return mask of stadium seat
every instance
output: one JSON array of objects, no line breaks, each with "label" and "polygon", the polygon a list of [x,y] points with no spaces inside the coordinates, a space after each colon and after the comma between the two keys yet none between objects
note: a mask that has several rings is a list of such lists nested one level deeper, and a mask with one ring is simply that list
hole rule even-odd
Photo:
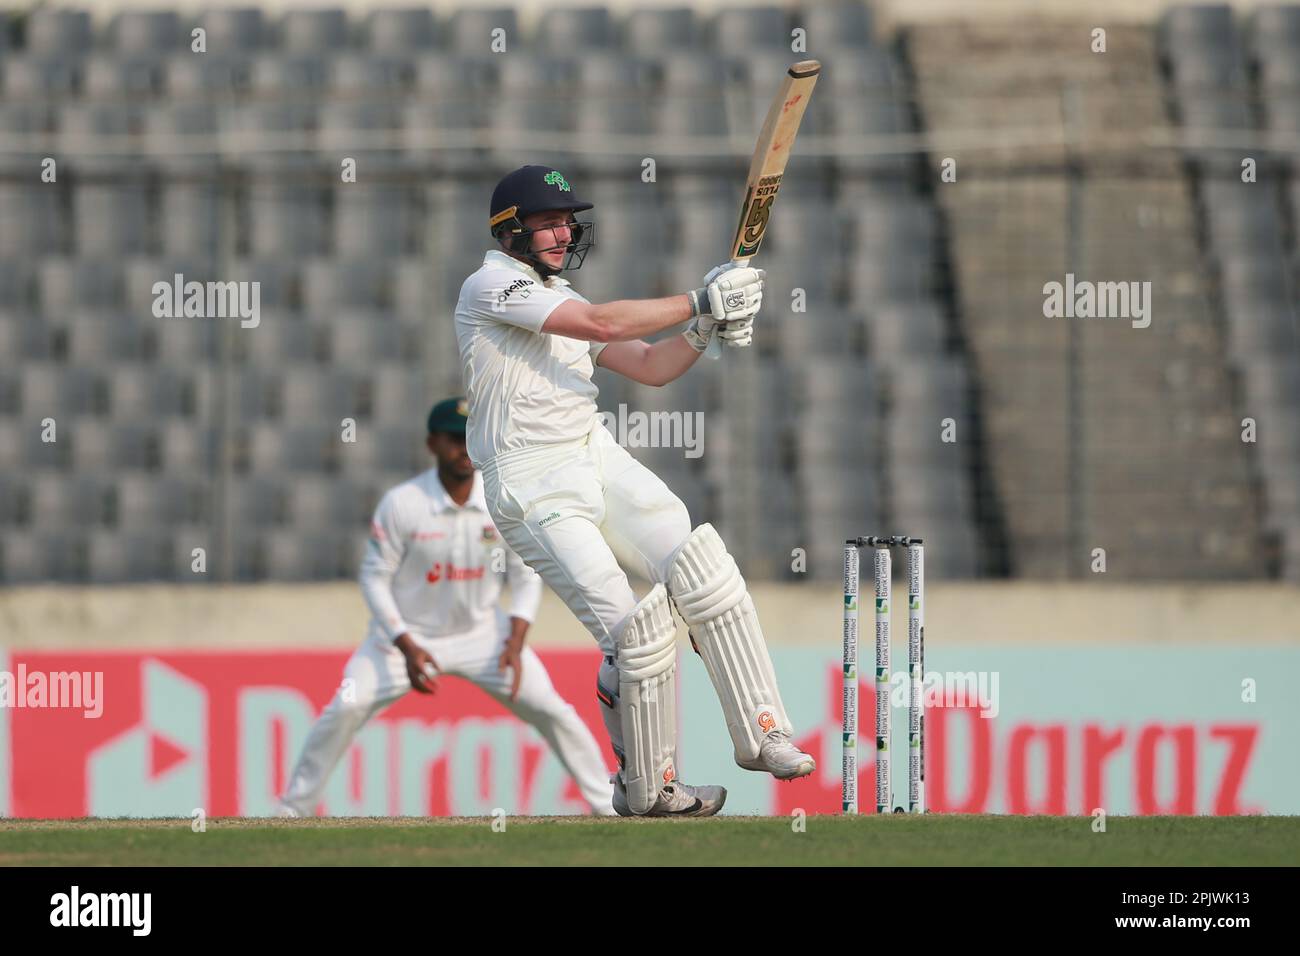
[{"label": "stadium seat", "polygon": [[[427,469],[430,464],[423,442],[424,428],[417,415],[417,422],[407,425],[386,427],[378,423],[364,424],[358,427],[355,443],[339,443],[339,461],[342,471],[350,477],[360,480],[372,480],[385,473],[398,473],[407,477]],[[421,409],[422,414],[427,415],[427,409]]]},{"label": "stadium seat", "polygon": [[372,369],[377,363],[409,361],[411,353],[404,328],[392,314],[381,312],[349,311],[338,313],[329,320],[327,331],[329,346],[330,363],[333,367],[363,372]]},{"label": "stadium seat", "polygon": [[715,15],[712,26],[713,48],[723,53],[749,56],[760,50],[784,49],[788,53],[791,39],[786,10],[776,6],[748,6],[721,9]]},{"label": "stadium seat", "polygon": [[891,361],[888,367],[890,401],[893,405],[904,408],[935,407],[954,417],[959,417],[958,412],[968,407],[972,400],[970,377],[965,361],[957,356],[923,359],[914,359],[909,356],[902,356]]},{"label": "stadium seat", "polygon": [[229,269],[229,277],[236,281],[258,283],[260,303],[263,308],[290,311],[300,311],[302,303],[302,264],[299,260],[273,256],[236,260]]},{"label": "stadium seat", "polygon": [[141,54],[131,56],[103,54],[89,57],[82,63],[82,94],[86,100],[129,101],[139,98],[152,98],[158,91],[161,80],[161,64],[157,57]]},{"label": "stadium seat", "polygon": [[392,55],[360,54],[344,54],[332,58],[329,64],[329,87],[332,95],[341,100],[369,99],[378,102],[387,97],[399,96],[412,82],[413,68],[408,58]]},{"label": "stadium seat", "polygon": [[[333,246],[335,254],[341,258],[368,256],[386,259],[400,257],[414,249],[418,224],[415,214],[417,189],[404,183],[393,182],[350,183],[336,186],[334,191]],[[379,156],[359,160],[374,176],[377,162],[384,161]]]},{"label": "stadium seat", "polygon": [[163,67],[163,85],[170,99],[177,101],[205,98],[228,100],[243,92],[249,85],[250,65],[247,56],[214,54],[198,54],[187,52],[173,55],[166,60]]},{"label": "stadium seat", "polygon": [[[77,255],[88,258],[150,252],[148,187],[136,164],[129,161],[88,161],[83,158],[75,162],[94,167],[100,174],[113,174],[113,181],[83,180],[72,187],[72,204]],[[71,136],[64,148],[76,154],[94,150],[93,139],[83,138],[90,133],[90,126],[79,128],[81,120],[73,120],[65,108],[63,134]],[[96,131],[120,136],[126,132],[126,121],[123,117],[121,127],[113,130],[98,127]]]},{"label": "stadium seat", "polygon": [[290,483],[273,475],[255,475],[247,477],[235,477],[227,487],[225,497],[225,517],[236,529],[261,529],[285,524],[288,519],[288,500]]},{"label": "stadium seat", "polygon": [[873,38],[872,7],[854,0],[833,0],[829,2],[810,5],[802,14],[798,26],[803,26],[807,31],[809,47],[813,55],[820,57],[825,48],[842,45],[852,48],[865,48],[871,45]]},{"label": "stadium seat", "polygon": [[327,88],[329,80],[329,59],[317,53],[295,53],[265,52],[256,56],[252,61],[250,73],[250,87],[253,94],[267,98],[292,98],[302,101],[308,97],[320,94]]},{"label": "stadium seat", "polygon": [[1162,13],[1157,23],[1157,33],[1166,46],[1175,49],[1182,47],[1202,47],[1219,45],[1232,40],[1234,29],[1232,10],[1227,4],[1199,3],[1181,3],[1172,5]]},{"label": "stadium seat", "polygon": [[[495,88],[498,78],[497,64],[490,53],[464,54],[449,51],[445,54],[424,54],[414,61],[414,90],[416,94],[433,94],[440,97],[449,97],[454,94],[463,99],[484,95]],[[485,117],[480,125],[487,125]]]},{"label": "stadium seat", "polygon": [[576,89],[580,76],[580,58],[571,51],[552,54],[533,52],[519,53],[508,58],[500,65],[498,81],[501,92],[507,96],[524,96],[555,103],[560,93]]},{"label": "stadium seat", "polygon": [[157,471],[161,462],[161,444],[154,423],[131,423],[85,420],[71,422],[72,466],[78,473],[125,471]]},{"label": "stadium seat", "polygon": [[642,55],[653,55],[697,47],[702,44],[702,30],[696,20],[695,11],[688,6],[670,8],[632,9],[624,22],[624,48],[631,52]]},{"label": "stadium seat", "polygon": [[158,221],[160,247],[168,256],[193,256],[210,258],[216,255],[220,245],[223,214],[217,150],[218,126],[216,106],[204,101],[152,108],[145,118],[145,142],[155,157],[154,161],[160,173]]},{"label": "stadium seat", "polygon": [[919,256],[928,257],[933,253],[937,239],[937,233],[933,208],[919,199],[908,198],[860,205],[860,214],[853,217],[852,230],[855,247],[872,253],[901,248]]},{"label": "stadium seat", "polygon": [[204,474],[210,476],[220,464],[222,440],[221,435],[213,424],[203,421],[195,422],[175,420],[161,423],[158,430],[161,470],[169,475]]},{"label": "stadium seat", "polygon": [[[10,467],[17,464],[6,460],[0,451],[0,466],[4,466],[0,473],[0,526],[7,535],[14,528],[31,524],[31,500],[32,486],[36,483],[27,477],[18,475],[15,468],[11,472]],[[0,430],[0,440],[10,437]]]},{"label": "stadium seat", "polygon": [[[911,124],[903,104],[891,96],[882,96],[834,113],[833,123],[836,134],[843,137],[856,138],[892,137],[910,131]],[[906,174],[912,161],[907,155],[899,153],[865,152],[834,158],[841,175],[850,180],[865,177],[898,178]]]},{"label": "stadium seat", "polygon": [[80,61],[72,59],[70,55],[20,55],[7,56],[0,64],[3,69],[3,87],[6,98],[12,101],[39,103],[44,97],[53,100],[66,98],[74,94],[80,84]]},{"label": "stadium seat", "polygon": [[335,528],[345,534],[350,528],[355,535],[364,536],[375,504],[365,486],[344,477],[305,476],[296,479],[286,489],[287,525],[300,531],[310,531],[314,529]]},{"label": "stadium seat", "polygon": [[1300,46],[1300,9],[1292,5],[1274,4],[1259,7],[1250,18],[1250,33],[1254,51],[1262,59],[1275,55],[1280,56],[1293,55]]},{"label": "stadium seat", "polygon": [[29,513],[31,526],[42,531],[71,530],[109,525],[113,515],[113,481],[101,475],[60,474],[46,474],[29,484]]},{"label": "stadium seat", "polygon": [[867,473],[874,469],[879,458],[878,443],[878,421],[872,414],[866,412],[855,425],[849,438],[839,429],[825,427],[826,423],[813,414],[805,416],[792,424],[789,430],[793,458],[797,469],[811,469],[818,472],[825,470],[855,470]]},{"label": "stadium seat", "polygon": [[409,9],[396,8],[372,10],[366,18],[366,32],[368,48],[375,53],[394,54],[406,54],[434,47],[437,41],[437,28],[431,10],[417,8]]},{"label": "stadium seat", "polygon": [[341,419],[363,417],[363,409],[360,402],[360,381],[357,376],[335,366],[323,369],[314,365],[284,366],[276,371],[274,383],[279,395],[277,417],[289,423],[329,423],[337,432]]},{"label": "stadium seat", "polygon": [[384,308],[391,304],[390,274],[386,263],[376,259],[337,260],[332,259],[310,259],[303,267],[302,282],[304,310],[311,319],[320,320],[349,309]]},{"label": "stadium seat", "polygon": [[103,415],[107,410],[107,389],[101,372],[87,367],[66,366],[61,364],[32,362],[24,365],[19,371],[21,379],[21,411],[26,420],[38,420],[47,416],[54,417]]},{"label": "stadium seat", "polygon": [[907,533],[923,538],[925,545],[925,572],[927,580],[961,580],[979,577],[982,573],[979,538],[971,522],[902,509],[895,509],[890,519],[894,526],[909,529]]},{"label": "stadium seat", "polygon": [[115,527],[125,531],[140,531],[155,527],[173,529],[184,526],[203,527],[210,523],[213,513],[213,482],[206,476],[183,477],[168,475],[123,474],[114,478],[111,495],[111,512]]},{"label": "stadium seat", "polygon": [[97,364],[118,361],[132,361],[146,358],[152,351],[152,342],[148,327],[133,320],[129,314],[96,312],[77,312],[59,326],[66,337],[66,361],[92,368]]},{"label": "stadium seat", "polygon": [[91,259],[112,255],[143,254],[151,251],[150,233],[147,227],[150,218],[149,191],[145,182],[128,180],[114,185],[94,185],[83,183],[73,187],[72,197],[74,232],[77,255]]},{"label": "stadium seat", "polygon": [[199,23],[206,30],[208,55],[242,56],[266,44],[270,38],[270,28],[265,22],[262,10],[256,7],[211,8],[200,15]]},{"label": "stadium seat", "polygon": [[26,48],[30,51],[41,54],[63,53],[80,54],[91,48],[93,41],[90,13],[82,10],[71,10],[38,8],[31,13],[26,26]]},{"label": "stadium seat", "polygon": [[68,415],[56,420],[52,441],[45,441],[44,436],[48,434],[45,419],[51,415],[43,415],[38,418],[0,420],[0,438],[6,438],[7,444],[1,454],[14,460],[14,473],[35,474],[70,471],[72,465],[71,442],[71,426],[74,419]]},{"label": "stadium seat", "polygon": [[947,337],[946,322],[935,305],[922,302],[913,305],[895,304],[883,305],[869,314],[867,324],[871,354],[878,361],[922,355],[936,355],[946,351]]},{"label": "stadium seat", "polygon": [[109,311],[118,310],[125,304],[125,289],[122,262],[116,257],[94,258],[60,258],[46,258],[39,266],[39,292],[42,311],[49,317],[64,316],[78,309]]},{"label": "stadium seat", "polygon": [[1230,303],[1251,301],[1281,304],[1292,301],[1289,277],[1286,263],[1279,257],[1257,257],[1242,255],[1231,255],[1220,260],[1220,286],[1225,299]]},{"label": "stadium seat", "polygon": [[[185,283],[193,281],[204,283],[218,279],[211,259],[202,255],[170,254],[163,258],[143,256],[126,258],[124,262],[109,264],[120,271],[125,300],[125,308],[136,316],[153,318],[155,306],[161,297],[171,297],[176,275],[181,275]],[[161,282],[166,286],[166,292],[155,292],[155,285]],[[193,323],[206,320],[178,318],[181,322]],[[158,319],[160,324],[172,323],[172,319]],[[84,304],[94,300],[79,300]]]},{"label": "stadium seat", "polygon": [[844,528],[876,526],[879,522],[880,510],[880,493],[879,484],[874,471],[812,461],[798,462],[795,484],[796,493],[795,500],[809,519],[828,519],[838,515],[841,522],[837,537],[842,542],[845,536]]},{"label": "stadium seat", "polygon": [[1200,185],[1200,197],[1206,220],[1208,237],[1212,251],[1223,254],[1274,251],[1280,247],[1282,228],[1276,200],[1265,191],[1231,180],[1205,180]]},{"label": "stadium seat", "polygon": [[264,258],[296,254],[301,255],[321,254],[328,251],[330,232],[324,191],[319,187],[288,182],[286,175],[271,174],[255,181],[250,194],[250,250],[255,257]]},{"label": "stadium seat", "polygon": [[157,528],[138,531],[95,531],[88,536],[88,578],[91,583],[102,584],[147,581],[173,581],[190,572],[188,555],[179,554],[172,533],[167,529]]},{"label": "stadium seat", "polygon": [[181,33],[181,24],[177,14],[172,11],[132,11],[128,10],[115,15],[108,27],[108,34],[115,49],[124,53],[141,53],[156,54],[187,42],[188,37]]},{"label": "stadium seat", "polygon": [[121,422],[135,422],[154,421],[171,417],[191,417],[195,410],[195,398],[193,384],[185,373],[164,367],[141,367],[136,364],[114,364],[107,372],[110,412],[115,420]]},{"label": "stadium seat", "polygon": [[[13,530],[0,537],[0,581],[8,585],[32,583],[45,583],[59,578],[61,569],[59,558],[67,555],[66,535],[59,535],[56,539],[37,531],[23,531]],[[52,540],[57,540],[59,546],[58,551],[51,547]]]},{"label": "stadium seat", "polygon": [[969,476],[964,470],[908,467],[893,462],[886,456],[889,500],[894,511],[944,518],[949,521],[969,520],[972,512]]},{"label": "stadium seat", "polygon": [[392,280],[393,296],[393,306],[401,320],[424,324],[433,316],[438,291],[434,285],[432,273],[427,262],[423,258],[408,257],[399,259],[394,263]]},{"label": "stadium seat", "polygon": [[[816,357],[855,357],[860,360],[864,353],[861,319],[846,314],[829,303],[812,302],[807,313],[793,313],[785,312],[766,317],[765,346],[773,355],[806,356],[809,361],[814,361]],[[825,320],[817,320],[813,316],[821,311],[826,314]]]},{"label": "stadium seat", "polygon": [[462,55],[469,54],[485,54],[490,52],[495,30],[501,30],[507,44],[506,50],[519,50],[523,37],[518,25],[517,16],[514,7],[485,8],[487,7],[460,7],[453,11],[449,23],[448,49]]},{"label": "stadium seat", "polygon": [[612,47],[616,42],[615,30],[608,8],[603,6],[588,6],[584,7],[559,7],[548,10],[547,15],[539,19],[534,41],[539,49],[568,54]]},{"label": "stadium seat", "polygon": [[285,530],[262,535],[262,545],[265,550],[266,571],[269,578],[281,581],[300,581],[325,580],[355,576],[356,570],[350,561],[355,537],[332,532],[299,533]]},{"label": "stadium seat", "polygon": [[1262,304],[1254,302],[1227,306],[1228,319],[1225,330],[1229,356],[1248,369],[1255,359],[1294,351],[1300,343],[1300,325],[1295,314],[1295,307],[1287,303]]},{"label": "stadium seat", "polygon": [[[43,361],[66,357],[61,351],[61,341],[66,342],[58,330],[35,313],[0,308],[0,355],[12,356],[18,359]],[[6,400],[0,395],[0,412],[5,408]],[[16,406],[16,395],[10,398]]]},{"label": "stadium seat", "polygon": [[337,8],[319,9],[289,10],[280,22],[283,49],[293,52],[311,52],[342,49],[349,44],[349,24],[345,11]]},{"label": "stadium seat", "polygon": [[[340,454],[341,430],[337,424],[305,425],[294,423],[283,425],[260,423],[249,428],[249,463],[252,474],[281,475],[299,472],[319,473],[333,471]],[[314,419],[319,422],[318,414]]]},{"label": "stadium seat", "polygon": [[842,417],[854,420],[874,413],[879,399],[879,384],[870,366],[863,362],[845,358],[837,360],[828,358],[814,363],[799,362],[797,357],[785,356],[782,361],[786,368],[791,407],[806,415],[810,414],[822,419]]},{"label": "stadium seat", "polygon": [[238,334],[233,337],[235,359],[271,372],[286,364],[306,365],[324,361],[328,358],[328,335],[320,325],[308,321],[301,315],[280,309],[262,309],[261,322],[253,334]]}]

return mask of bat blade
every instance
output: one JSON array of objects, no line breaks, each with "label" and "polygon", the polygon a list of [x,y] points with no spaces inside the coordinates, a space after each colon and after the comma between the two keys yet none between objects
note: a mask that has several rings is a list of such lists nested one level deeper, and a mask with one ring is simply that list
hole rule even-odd
[{"label": "bat blade", "polygon": [[[759,250],[769,224],[772,211],[797,134],[821,68],[817,60],[806,60],[792,65],[772,101],[757,139],[749,170],[738,223],[731,247],[730,259],[743,267]],[[720,340],[714,335],[706,354],[716,361],[721,351]]]},{"label": "bat blade", "polygon": [[733,261],[743,261],[753,257],[759,250],[770,219],[772,206],[776,198],[805,112],[820,71],[820,62],[808,59],[792,66],[772,102],[756,142],[746,184],[745,197],[730,254]]}]

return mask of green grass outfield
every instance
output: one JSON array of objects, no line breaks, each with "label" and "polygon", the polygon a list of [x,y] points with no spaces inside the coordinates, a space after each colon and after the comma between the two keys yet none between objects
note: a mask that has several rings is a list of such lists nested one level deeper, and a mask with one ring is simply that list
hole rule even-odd
[{"label": "green grass outfield", "polygon": [[1092,817],[935,816],[827,816],[809,816],[798,833],[791,818],[723,817],[698,820],[641,820],[574,818],[504,818],[504,832],[495,832],[490,818],[348,818],[301,820],[210,818],[203,833],[192,832],[189,820],[0,821],[0,865],[169,865],[585,865],[988,865],[1177,866],[1292,865],[1300,858],[1300,817],[1109,817],[1105,833],[1094,832]]}]

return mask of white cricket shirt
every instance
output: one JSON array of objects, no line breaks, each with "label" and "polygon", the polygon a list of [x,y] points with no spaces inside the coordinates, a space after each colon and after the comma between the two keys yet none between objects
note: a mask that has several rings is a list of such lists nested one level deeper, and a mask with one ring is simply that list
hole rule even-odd
[{"label": "white cricket shirt", "polygon": [[464,282],[455,313],[455,325],[468,402],[467,451],[478,469],[503,454],[527,447],[581,439],[591,431],[597,414],[597,388],[592,381],[595,359],[606,343],[589,342],[539,331],[553,310],[568,299],[588,302],[559,276],[543,281],[536,270],[498,250],[487,251],[482,266]]},{"label": "white cricket shirt", "polygon": [[426,638],[460,635],[485,627],[495,618],[503,586],[508,584],[511,592],[509,615],[533,622],[541,596],[542,580],[507,546],[490,518],[485,501],[481,473],[475,472],[473,487],[464,507],[453,502],[433,468],[387,491],[377,506],[360,572],[360,585],[372,615],[369,636],[390,642],[404,632]]}]

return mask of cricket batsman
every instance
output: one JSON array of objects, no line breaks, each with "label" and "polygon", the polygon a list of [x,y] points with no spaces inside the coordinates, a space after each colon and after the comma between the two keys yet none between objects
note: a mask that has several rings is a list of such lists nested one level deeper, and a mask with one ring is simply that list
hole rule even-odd
[{"label": "cricket batsman", "polygon": [[[372,615],[367,638],[345,665],[345,682],[312,727],[278,810],[280,816],[313,816],[326,781],[354,738],[371,717],[412,690],[434,695],[441,675],[468,679],[522,719],[535,726],[569,772],[594,815],[613,816],[611,782],[597,742],[574,708],[555,691],[543,663],[524,640],[539,604],[542,582],[502,541],[488,513],[482,476],[472,465],[465,446],[467,402],[453,397],[434,406],[427,419],[427,446],[437,466],[387,491],[377,506],[360,572],[361,589]],[[510,620],[499,604],[503,584],[510,585]]]},{"label": "cricket batsman", "polygon": [[[483,475],[488,510],[508,544],[555,591],[596,639],[603,655],[596,688],[619,767],[614,783],[613,808],[622,816],[708,816],[720,811],[727,795],[721,786],[690,786],[676,778],[675,652],[673,606],[681,616],[718,696],[739,766],[789,780],[814,772],[814,760],[795,746],[755,607],[736,563],[712,525],[693,527],[687,509],[665,483],[621,448],[597,418],[595,364],[646,385],[663,386],[689,371],[715,334],[732,347],[748,347],[762,299],[764,272],[727,263],[710,270],[697,290],[664,298],[591,304],[559,273],[579,268],[591,244],[594,222],[575,219],[594,205],[580,200],[562,172],[531,164],[504,176],[491,197],[489,227],[496,245],[462,287],[454,318],[469,407],[467,451]],[[619,562],[654,583],[648,594],[638,600]],[[683,333],[649,344],[641,338],[689,322]]]}]

